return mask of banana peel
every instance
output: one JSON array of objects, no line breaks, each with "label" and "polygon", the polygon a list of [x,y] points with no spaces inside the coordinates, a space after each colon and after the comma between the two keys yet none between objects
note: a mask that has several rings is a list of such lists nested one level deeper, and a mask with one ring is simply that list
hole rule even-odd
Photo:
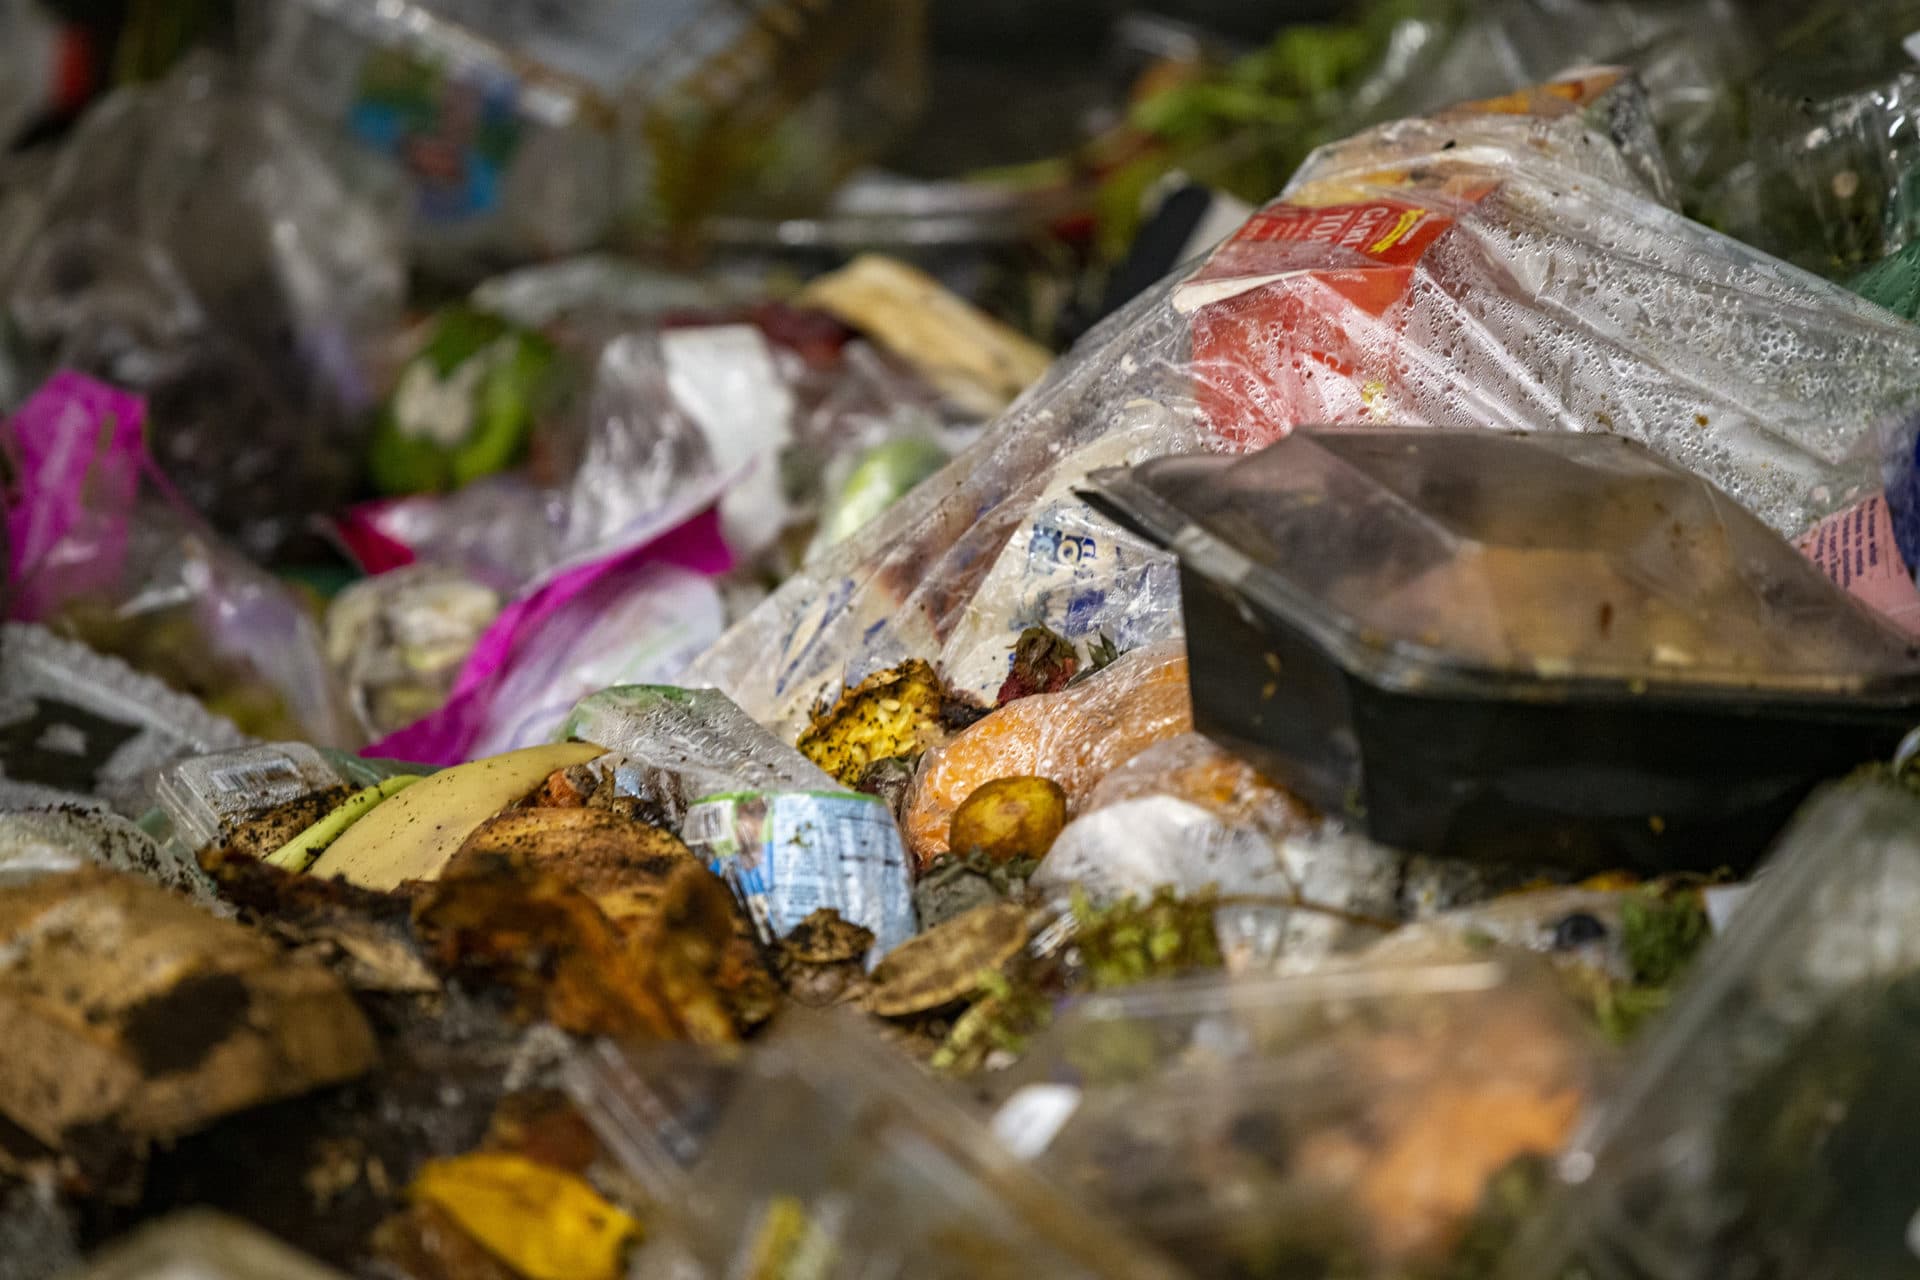
[{"label": "banana peel", "polygon": [[342,879],[359,887],[389,891],[410,880],[433,880],[474,831],[501,810],[532,793],[554,771],[604,755],[601,747],[586,743],[562,743],[532,747],[455,766],[425,778],[378,804],[341,834],[308,868],[311,875]]},{"label": "banana peel", "polygon": [[380,803],[419,781],[417,775],[399,775],[355,792],[329,812],[302,830],[284,845],[264,860],[287,871],[302,872],[356,822],[367,815]]}]

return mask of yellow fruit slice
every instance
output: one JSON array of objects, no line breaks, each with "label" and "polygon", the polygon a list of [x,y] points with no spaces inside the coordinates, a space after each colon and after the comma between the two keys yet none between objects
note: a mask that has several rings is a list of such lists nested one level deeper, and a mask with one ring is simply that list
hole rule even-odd
[{"label": "yellow fruit slice", "polygon": [[309,874],[345,880],[362,887],[389,891],[407,880],[435,878],[472,832],[497,812],[532,792],[551,772],[604,755],[603,748],[587,743],[564,743],[532,747],[474,761],[435,773],[387,799],[350,827],[309,867]]}]

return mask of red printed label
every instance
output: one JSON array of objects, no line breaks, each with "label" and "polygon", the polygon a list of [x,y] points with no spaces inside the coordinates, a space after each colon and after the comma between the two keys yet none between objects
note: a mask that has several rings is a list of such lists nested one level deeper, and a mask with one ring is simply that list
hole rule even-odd
[{"label": "red printed label", "polygon": [[1798,541],[1799,549],[1838,585],[1910,633],[1920,634],[1920,590],[1896,543],[1889,509],[1883,496],[1877,495],[1820,522]]}]

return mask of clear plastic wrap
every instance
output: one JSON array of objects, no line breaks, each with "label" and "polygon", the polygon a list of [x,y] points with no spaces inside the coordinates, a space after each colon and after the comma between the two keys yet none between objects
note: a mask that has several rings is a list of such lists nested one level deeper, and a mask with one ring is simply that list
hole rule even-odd
[{"label": "clear plastic wrap", "polygon": [[[1247,450],[1308,422],[1386,422],[1627,434],[1713,482],[1790,537],[1878,492],[1886,441],[1920,410],[1920,332],[1850,294],[1679,217],[1655,198],[1666,188],[1643,97],[1616,72],[1596,72],[1497,100],[1381,127],[1316,153],[1280,202],[1259,213],[1197,273],[1144,296],[1087,337],[962,456],[856,538],[797,575],[694,665],[687,679],[720,686],[782,735],[795,735],[820,697],[905,658],[938,656],[993,603],[981,587],[1044,505],[1097,467],[1179,452]],[[964,671],[981,661],[964,640],[952,656]]]},{"label": "clear plastic wrap", "polygon": [[1781,842],[1721,939],[1705,956],[1657,1028],[1638,1046],[1620,1085],[1608,1093],[1563,1159],[1560,1212],[1542,1216],[1538,1235],[1501,1275],[1519,1279],[1672,1280],[1740,1275],[1880,1279],[1912,1275],[1913,1169],[1909,1066],[1920,1040],[1914,1012],[1920,974],[1920,942],[1910,924],[1920,906],[1920,799],[1898,783],[1838,783],[1808,805]]},{"label": "clear plastic wrap", "polygon": [[118,661],[35,625],[0,624],[0,808],[67,804],[80,797],[106,803],[125,816],[138,817],[146,810],[149,774],[170,762],[192,754],[237,747],[248,740],[231,722],[208,713],[199,703]]},{"label": "clear plastic wrap", "polygon": [[1291,1273],[1401,1279],[1469,1275],[1503,1253],[1516,1223],[1501,1218],[1513,1184],[1538,1186],[1600,1080],[1601,1056],[1555,987],[1504,958],[1442,965],[1370,966],[1293,979],[1195,979],[1086,998],[1068,1006],[1004,1083],[995,1131],[1059,1185],[1117,1213],[1201,1278]]},{"label": "clear plastic wrap", "polygon": [[1254,217],[1173,298],[1193,323],[1195,376],[1216,429],[1248,444],[1269,443],[1297,422],[1388,422],[1613,432],[1634,438],[1713,482],[1788,537],[1875,489],[1886,434],[1920,409],[1920,396],[1906,372],[1920,356],[1920,335],[1850,295],[1682,218],[1653,201],[1644,170],[1655,162],[1631,82],[1608,70],[1417,121],[1387,125],[1315,153],[1278,201]]},{"label": "clear plastic wrap", "polygon": [[980,786],[995,779],[1016,776],[1049,777],[1065,791],[1071,815],[1106,773],[1155,743],[1191,729],[1185,652],[1179,644],[1165,644],[1126,655],[1074,687],[1010,701],[924,756],[901,818],[910,851],[921,868],[948,851],[949,830],[955,810]]},{"label": "clear plastic wrap", "polygon": [[71,372],[47,381],[0,432],[17,484],[6,493],[11,617],[45,623],[189,692],[252,734],[343,746],[358,742],[311,617],[288,588],[220,542],[180,500],[146,454],[141,435],[147,408],[140,399]]},{"label": "clear plastic wrap", "polygon": [[306,520],[349,496],[361,414],[379,393],[405,287],[400,210],[383,175],[348,168],[281,107],[231,84],[217,65],[195,58],[159,84],[125,89],[88,114],[58,154],[39,219],[6,290],[7,311],[43,367],[78,367],[145,393],[152,411],[151,445],[156,460],[210,522],[258,556],[273,555],[307,536]]},{"label": "clear plastic wrap", "polygon": [[1037,1177],[991,1137],[977,1117],[849,1017],[798,1011],[734,1064],[689,1063],[683,1053],[596,1047],[569,1068],[569,1092],[628,1174],[650,1191],[699,1262],[716,1275],[791,1274],[796,1267],[883,1280],[978,1280],[1040,1275],[1068,1280],[1170,1280],[1182,1272],[1113,1222],[1094,1216]]}]

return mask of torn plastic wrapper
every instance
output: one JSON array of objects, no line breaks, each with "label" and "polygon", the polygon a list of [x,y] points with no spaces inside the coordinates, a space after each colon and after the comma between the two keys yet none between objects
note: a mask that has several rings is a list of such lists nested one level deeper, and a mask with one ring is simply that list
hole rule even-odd
[{"label": "torn plastic wrapper", "polygon": [[147,806],[147,780],[155,769],[186,756],[238,746],[248,740],[231,722],[208,713],[200,704],[120,662],[35,625],[0,623],[0,807],[29,807],[85,803],[109,805],[126,817],[139,817]]},{"label": "torn plastic wrapper", "polygon": [[0,435],[17,480],[6,496],[12,618],[45,622],[194,695],[250,732],[344,746],[356,741],[313,622],[290,590],[223,544],[186,508],[147,455],[141,439],[146,407],[139,398],[73,373],[60,373],[40,388]]},{"label": "torn plastic wrapper", "polygon": [[[883,1279],[1042,1275],[1070,1280],[1170,1280],[1182,1272],[1116,1223],[1093,1214],[1033,1174],[989,1135],[978,1118],[852,1018],[796,1010],[734,1063],[690,1063],[683,1052],[596,1045],[568,1068],[568,1091],[628,1174],[648,1190],[698,1261],[714,1275],[780,1273],[798,1265]],[[781,1162],[765,1159],[769,1141],[791,1155]]]},{"label": "torn plastic wrapper", "polygon": [[1736,1274],[1841,1276],[1888,1280],[1912,1271],[1911,1113],[1901,1105],[1916,1042],[1920,952],[1910,923],[1920,906],[1920,801],[1900,783],[1876,780],[1835,784],[1811,801],[1781,840],[1725,934],[1703,957],[1661,1021],[1639,1044],[1618,1087],[1608,1092],[1559,1165],[1564,1188],[1505,1271],[1502,1280],[1548,1280],[1576,1271],[1599,1280],[1699,1280]]},{"label": "torn plastic wrapper", "polygon": [[1747,865],[1815,782],[1892,750],[1920,707],[1920,650],[1901,632],[1857,603],[1727,496],[1630,441],[1607,436],[1313,427],[1245,459],[1171,458],[1092,478],[1089,494],[1181,557],[1197,726],[1324,811],[1348,816],[1376,839],[1413,852],[1583,871],[1633,864],[1660,870]]},{"label": "torn plastic wrapper", "polygon": [[1442,965],[1368,965],[1302,978],[1208,978],[1146,985],[1070,1003],[1001,1086],[994,1131],[1049,1179],[1121,1216],[1201,1278],[1257,1275],[1272,1258],[1286,1258],[1305,1273],[1377,1278],[1455,1274],[1447,1266],[1502,1257],[1518,1224],[1500,1216],[1513,1188],[1539,1188],[1601,1078],[1602,1056],[1556,988],[1508,957]]}]

